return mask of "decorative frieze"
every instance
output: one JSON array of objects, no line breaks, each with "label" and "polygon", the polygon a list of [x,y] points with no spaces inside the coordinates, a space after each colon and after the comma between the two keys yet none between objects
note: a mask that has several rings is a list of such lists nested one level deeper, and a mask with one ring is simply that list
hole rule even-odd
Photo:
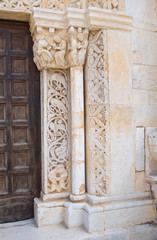
[{"label": "decorative frieze", "polygon": [[69,132],[69,93],[68,84],[69,84],[67,72],[58,70],[54,71],[49,69],[48,74],[48,98],[47,109],[48,107],[47,114],[47,130],[48,152],[48,189],[49,193],[65,191],[68,189],[69,181],[69,159],[70,155],[69,148],[69,143],[70,139]]},{"label": "decorative frieze", "polygon": [[67,7],[77,8],[81,9],[82,7],[82,1],[80,0],[47,0],[47,8],[51,9],[56,10],[64,11]]},{"label": "decorative frieze", "polygon": [[41,0],[0,0],[0,8],[5,9],[20,10],[27,11],[31,11],[33,7],[40,7],[41,5]]},{"label": "decorative frieze", "polygon": [[63,11],[65,10],[66,6],[65,0],[47,0],[47,8],[50,9],[58,10]]},{"label": "decorative frieze", "polygon": [[99,195],[97,196],[105,195],[107,191],[107,177],[106,172],[108,153],[108,143],[107,143],[109,123],[108,116],[108,61],[107,38],[107,31],[105,30],[95,32],[91,32],[89,38],[89,43],[87,55],[85,87],[86,89],[86,130],[87,128],[86,137],[87,163],[87,176],[88,185],[87,183],[88,193],[94,195]]},{"label": "decorative frieze", "polygon": [[124,10],[124,0],[88,0],[88,6],[91,7],[95,7],[105,9],[113,10],[117,10],[121,11]]},{"label": "decorative frieze", "polygon": [[[69,0],[68,8],[69,7],[82,9],[83,7],[83,0]],[[84,2],[85,2],[85,1],[84,0]]]},{"label": "decorative frieze", "polygon": [[[0,8],[4,9],[8,9],[17,10],[17,11],[22,10],[25,12],[29,12],[31,11],[33,7],[41,7],[55,10],[64,11],[68,8],[67,7],[75,8],[80,9],[84,9],[87,7],[86,4],[86,0],[85,1],[83,0],[0,0]],[[87,0],[89,8],[90,7],[95,7],[112,10],[124,10],[124,0]]]}]

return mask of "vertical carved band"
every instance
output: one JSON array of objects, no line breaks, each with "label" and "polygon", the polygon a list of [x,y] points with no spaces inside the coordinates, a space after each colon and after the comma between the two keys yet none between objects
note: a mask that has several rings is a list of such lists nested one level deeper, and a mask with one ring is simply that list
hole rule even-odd
[{"label": "vertical carved band", "polygon": [[48,141],[48,189],[49,193],[59,192],[68,190],[69,180],[69,132],[69,92],[68,94],[69,89],[68,86],[69,84],[67,72],[58,70],[57,71],[49,70],[48,73],[48,130],[47,128],[48,134],[47,133]]},{"label": "vertical carved band", "polygon": [[107,38],[107,30],[103,30],[98,32],[91,32],[89,38],[89,43],[87,55],[86,70],[85,89],[86,87],[86,131],[87,129],[86,138],[87,162],[87,174],[88,184],[87,182],[88,193],[95,195],[101,196],[107,194],[107,164],[109,151],[108,138],[109,123],[108,108],[109,101],[108,88],[108,61]]}]

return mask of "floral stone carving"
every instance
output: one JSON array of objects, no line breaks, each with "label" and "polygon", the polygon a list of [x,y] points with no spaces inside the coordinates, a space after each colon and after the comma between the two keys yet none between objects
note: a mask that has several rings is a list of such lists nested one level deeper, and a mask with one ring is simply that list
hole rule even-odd
[{"label": "floral stone carving", "polygon": [[50,9],[59,10],[64,11],[66,7],[66,5],[65,0],[48,0],[47,3],[47,8]]},{"label": "floral stone carving", "polygon": [[0,8],[14,9],[17,10],[31,11],[33,7],[40,7],[41,3],[41,0],[0,0]]},{"label": "floral stone carving", "polygon": [[88,0],[88,5],[91,7],[96,7],[105,9],[114,10],[121,10],[119,11],[123,10],[124,6],[123,7],[124,3],[124,0]]},{"label": "floral stone carving", "polygon": [[88,178],[88,192],[91,194],[101,196],[106,194],[107,190],[107,174],[106,176],[107,168],[106,170],[107,165],[108,149],[107,141],[108,135],[108,62],[107,39],[107,31],[103,31],[95,32],[91,32],[89,38],[89,43],[87,55],[86,70],[85,89],[86,87],[86,115],[87,133],[86,142],[87,152]]},{"label": "floral stone carving", "polygon": [[48,137],[48,189],[50,193],[64,191],[68,189],[69,179],[69,135],[68,137],[69,129],[68,116],[69,112],[68,89],[68,78],[66,73],[58,70],[54,71],[49,69],[48,86],[48,127],[47,131]]},{"label": "floral stone carving", "polygon": [[69,7],[75,8],[79,8],[79,9],[83,8],[83,6],[82,1],[84,0],[70,0],[68,6]]},{"label": "floral stone carving", "polygon": [[82,7],[82,0],[48,0],[47,3],[47,8],[57,10],[63,11],[68,7],[77,8],[81,9]]}]

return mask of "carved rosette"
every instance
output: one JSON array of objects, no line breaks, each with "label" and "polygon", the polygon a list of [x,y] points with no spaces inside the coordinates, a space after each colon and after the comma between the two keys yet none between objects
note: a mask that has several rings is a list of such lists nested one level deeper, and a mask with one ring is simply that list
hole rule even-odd
[{"label": "carved rosette", "polygon": [[48,192],[51,193],[56,192],[67,191],[69,186],[69,127],[69,98],[68,94],[69,92],[68,85],[69,87],[68,75],[66,71],[54,70],[56,71],[50,70],[48,72],[48,107],[47,105],[48,111],[47,113],[48,117],[48,126],[47,130],[48,146]]},{"label": "carved rosette", "polygon": [[101,196],[107,194],[107,164],[109,152],[108,145],[109,118],[108,115],[109,114],[108,107],[109,100],[108,99],[108,61],[107,38],[107,30],[102,30],[104,31],[91,32],[89,38],[89,44],[87,53],[86,72],[85,86],[86,92],[86,127],[87,131],[86,142],[87,154],[88,184],[87,186],[89,194]]}]

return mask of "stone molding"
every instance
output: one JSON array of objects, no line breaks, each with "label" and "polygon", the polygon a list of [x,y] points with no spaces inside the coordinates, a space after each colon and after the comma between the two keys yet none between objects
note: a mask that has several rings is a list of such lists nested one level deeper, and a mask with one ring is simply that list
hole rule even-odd
[{"label": "stone molding", "polygon": [[76,27],[86,28],[90,30],[95,30],[107,28],[110,29],[116,29],[131,30],[132,26],[132,17],[128,16],[124,13],[119,11],[116,13],[110,10],[92,7],[88,7],[85,11],[85,9],[67,8],[66,11],[59,11],[42,8],[33,8],[30,18],[30,22],[31,30],[32,31],[35,26],[47,27],[52,28],[63,29],[67,29],[71,26]]},{"label": "stone molding", "polygon": [[66,69],[70,67],[79,66],[83,66],[84,64],[88,42],[88,35],[89,31],[93,30],[110,29],[116,29],[131,30],[132,22],[132,18],[127,16],[120,12],[116,14],[111,11],[105,9],[90,7],[85,11],[85,9],[67,8],[66,11],[60,11],[41,8],[33,8],[30,18],[30,29],[33,37],[34,45],[33,49],[34,51],[34,60],[37,66],[40,71],[44,69]]}]

